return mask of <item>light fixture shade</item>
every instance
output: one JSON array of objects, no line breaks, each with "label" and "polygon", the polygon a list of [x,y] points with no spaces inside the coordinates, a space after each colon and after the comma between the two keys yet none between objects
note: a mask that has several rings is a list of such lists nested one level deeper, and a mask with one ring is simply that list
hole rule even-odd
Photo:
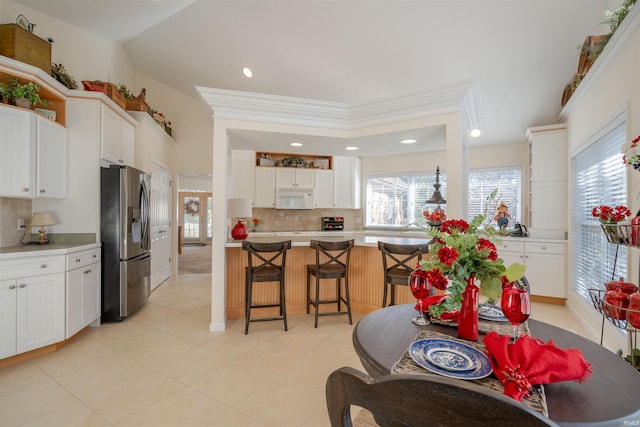
[{"label": "light fixture shade", "polygon": [[35,212],[29,225],[30,227],[43,226],[55,225],[56,222],[50,213],[46,212]]},{"label": "light fixture shade", "polygon": [[227,200],[227,218],[237,218],[252,217],[252,203],[250,199],[244,198],[232,198]]}]

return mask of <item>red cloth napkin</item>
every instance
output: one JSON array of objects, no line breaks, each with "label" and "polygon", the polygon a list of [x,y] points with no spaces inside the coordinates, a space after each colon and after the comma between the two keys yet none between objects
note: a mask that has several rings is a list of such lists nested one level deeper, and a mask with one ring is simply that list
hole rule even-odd
[{"label": "red cloth napkin", "polygon": [[510,343],[512,337],[499,335],[494,331],[485,336],[483,340],[495,374],[505,386],[504,394],[520,401],[529,393],[533,385],[544,384],[572,380],[583,382],[587,380],[591,374],[591,364],[584,360],[581,350],[576,349],[565,350],[557,347],[551,340],[546,344],[539,340],[526,335],[521,337],[514,343]]}]

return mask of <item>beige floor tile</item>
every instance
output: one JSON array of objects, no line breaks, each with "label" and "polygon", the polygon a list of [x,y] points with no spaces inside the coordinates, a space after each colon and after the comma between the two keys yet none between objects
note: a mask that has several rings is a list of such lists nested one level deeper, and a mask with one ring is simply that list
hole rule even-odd
[{"label": "beige floor tile", "polygon": [[6,427],[17,426],[36,419],[48,413],[56,410],[72,403],[76,400],[75,396],[53,380],[37,384],[28,388],[23,388],[15,393],[9,394],[0,398],[0,426]]},{"label": "beige floor tile", "polygon": [[35,420],[25,424],[21,427],[108,427],[112,425],[105,420],[96,413],[81,402],[77,401],[45,415]]},{"label": "beige floor tile", "polygon": [[160,369],[163,374],[168,376],[183,384],[187,385],[192,383],[216,372],[223,366],[233,361],[234,359],[210,349],[202,347],[194,347],[194,348],[163,363]]},{"label": "beige floor tile", "polygon": [[68,344],[58,351],[46,356],[37,359],[33,362],[44,371],[53,377],[57,377],[74,371],[96,363],[113,361],[122,358],[121,354],[103,345],[96,341],[87,339],[76,339],[78,340]]},{"label": "beige floor tile", "polygon": [[267,427],[266,425],[259,421],[247,415],[233,409],[231,409],[220,418],[213,422],[209,427],[230,427],[234,426],[251,427]]},{"label": "beige floor tile", "polygon": [[231,408],[189,388],[181,388],[181,389],[159,400],[155,403],[118,424],[118,427],[160,427],[164,426],[171,427],[175,426],[204,427],[211,425],[231,411]]},{"label": "beige floor tile", "polygon": [[29,362],[7,367],[0,370],[0,397],[10,394],[18,392],[23,389],[27,388],[50,381],[51,377],[37,366],[35,363]]},{"label": "beige floor tile", "polygon": [[155,403],[180,389],[182,385],[174,380],[147,368],[142,368],[122,381],[99,389],[83,398],[84,403],[112,424],[118,424]]},{"label": "beige floor tile", "polygon": [[118,356],[113,359],[99,361],[82,367],[69,373],[58,376],[55,380],[82,400],[102,389],[116,385],[121,383],[145,367],[141,364],[123,356]]},{"label": "beige floor tile", "polygon": [[304,377],[294,380],[280,377],[276,377],[254,389],[253,393],[248,396],[235,406],[236,409],[259,420],[268,426],[279,427],[289,427],[300,426],[320,407],[325,406],[325,388],[308,384]]},{"label": "beige floor tile", "polygon": [[253,393],[258,387],[270,381],[277,376],[265,369],[242,361],[232,360],[220,366],[217,370],[212,371],[190,384],[189,387],[232,407]]}]

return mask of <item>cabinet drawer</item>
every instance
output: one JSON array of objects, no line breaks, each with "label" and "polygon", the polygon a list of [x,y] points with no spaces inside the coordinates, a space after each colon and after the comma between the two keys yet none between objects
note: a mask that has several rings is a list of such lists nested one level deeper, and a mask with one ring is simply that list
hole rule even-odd
[{"label": "cabinet drawer", "polygon": [[558,254],[563,255],[565,252],[565,245],[560,243],[550,243],[527,243],[526,248],[527,253],[539,253]]},{"label": "cabinet drawer", "polygon": [[100,262],[100,249],[98,248],[89,250],[70,254],[66,255],[66,267],[67,271],[82,267],[96,262]]},{"label": "cabinet drawer", "polygon": [[65,259],[63,254],[58,256],[36,257],[31,257],[2,262],[0,262],[0,280],[36,276],[61,272],[65,272]]},{"label": "cabinet drawer", "polygon": [[511,252],[518,252],[522,253],[524,250],[524,242],[505,241],[501,241],[503,242],[498,245],[497,244],[498,253],[499,255],[502,251]]}]

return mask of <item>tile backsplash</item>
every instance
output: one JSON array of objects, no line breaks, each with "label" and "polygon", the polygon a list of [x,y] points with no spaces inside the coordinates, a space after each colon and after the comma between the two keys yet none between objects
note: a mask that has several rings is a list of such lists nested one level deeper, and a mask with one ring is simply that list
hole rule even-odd
[{"label": "tile backsplash", "polygon": [[0,247],[7,247],[18,246],[26,229],[18,230],[18,220],[22,218],[26,224],[31,220],[32,212],[32,201],[28,199],[0,198]]},{"label": "tile backsplash", "polygon": [[[347,231],[362,230],[363,216],[364,211],[361,209],[347,209],[343,210],[333,209],[291,210],[286,210],[253,208],[253,218],[259,218],[260,222],[258,231],[268,232],[279,231],[322,231],[322,217],[331,216],[340,216],[344,218],[344,229]],[[250,232],[252,229],[252,223],[250,218],[246,218]]]}]

